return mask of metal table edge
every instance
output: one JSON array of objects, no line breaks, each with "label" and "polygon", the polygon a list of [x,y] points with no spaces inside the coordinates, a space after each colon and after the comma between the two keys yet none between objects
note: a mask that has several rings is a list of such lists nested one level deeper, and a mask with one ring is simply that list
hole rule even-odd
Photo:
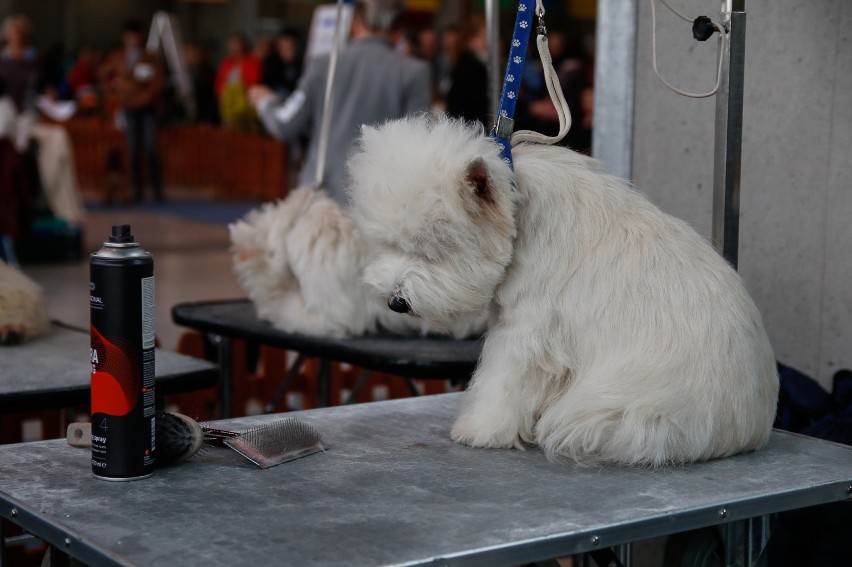
[{"label": "metal table edge", "polygon": [[171,395],[194,392],[199,389],[209,388],[217,385],[220,378],[220,371],[219,366],[215,364],[208,368],[195,370],[180,374],[181,384],[174,384],[166,382],[162,383],[155,383],[158,395]]},{"label": "metal table edge", "polygon": [[661,514],[638,521],[597,529],[584,530],[580,533],[562,534],[532,539],[522,542],[502,544],[487,548],[421,559],[397,564],[406,567],[433,565],[448,566],[510,566],[567,555],[584,553],[653,537],[666,536],[678,533],[806,507],[843,501],[852,499],[852,494],[849,490],[852,479],[851,474],[849,480],[832,482],[821,486],[789,491],[783,494],[800,497],[792,505],[789,500],[784,506],[772,503],[778,499],[778,494],[765,494],[737,502],[733,507],[715,505],[701,507],[673,514]]},{"label": "metal table edge", "polygon": [[86,387],[73,387],[61,391],[53,390],[45,390],[25,392],[17,392],[4,394],[0,403],[0,414],[4,415],[22,412],[41,411],[48,411],[86,406],[90,404],[90,389]]},{"label": "metal table edge", "polygon": [[[3,415],[22,412],[37,411],[48,411],[86,406],[90,405],[90,386],[81,385],[67,388],[63,390],[44,390],[10,393],[0,396],[0,411]],[[172,395],[190,392],[215,386],[219,379],[219,367],[214,365],[209,368],[194,370],[181,375],[181,384],[173,384],[166,382],[160,383],[164,378],[168,379],[170,375],[160,377],[156,386],[158,395]]]},{"label": "metal table edge", "polygon": [[[75,531],[61,528],[39,513],[31,511],[14,498],[0,490],[0,517],[9,522],[16,525],[29,532],[61,551],[87,564],[108,567],[134,567],[134,563],[129,563],[107,550],[98,545],[84,540]],[[5,545],[3,541],[0,545]]]}]

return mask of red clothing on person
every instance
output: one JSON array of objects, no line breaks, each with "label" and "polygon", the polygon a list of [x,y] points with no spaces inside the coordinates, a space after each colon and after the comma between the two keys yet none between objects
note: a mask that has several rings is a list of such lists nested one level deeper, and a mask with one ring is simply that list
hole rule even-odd
[{"label": "red clothing on person", "polygon": [[68,76],[68,82],[71,89],[72,93],[76,94],[79,89],[89,86],[94,86],[97,81],[96,73],[92,67],[86,63],[78,62],[70,69]]},{"label": "red clothing on person", "polygon": [[218,98],[222,90],[228,81],[233,71],[238,71],[240,75],[240,80],[246,89],[259,83],[261,75],[261,67],[259,59],[253,54],[247,54],[237,61],[230,57],[226,57],[221,63],[218,70],[215,82],[215,91]]}]

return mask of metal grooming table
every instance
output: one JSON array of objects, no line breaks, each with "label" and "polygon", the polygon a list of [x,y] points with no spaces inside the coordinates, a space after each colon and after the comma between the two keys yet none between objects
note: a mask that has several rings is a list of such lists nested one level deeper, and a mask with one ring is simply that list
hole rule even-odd
[{"label": "metal grooming table", "polygon": [[[91,365],[89,361],[90,341],[88,332],[62,325],[54,324],[49,334],[20,345],[0,347],[0,412],[58,409],[89,405]],[[218,368],[215,364],[157,348],[155,358],[155,376],[158,397],[206,388],[215,385],[218,379]]]},{"label": "metal grooming table", "polygon": [[[323,435],[328,451],[262,471],[226,449],[212,449],[170,468],[158,470],[152,478],[128,483],[103,482],[90,475],[88,451],[69,447],[64,440],[0,446],[0,515],[70,555],[94,565],[333,565],[515,565],[723,523],[723,530],[748,538],[750,519],[790,509],[849,499],[852,482],[852,448],[777,431],[762,451],[695,465],[654,470],[611,467],[587,467],[548,462],[540,451],[472,449],[450,441],[449,431],[462,394],[441,395],[289,413],[314,425]],[[269,422],[280,417],[268,415],[217,422],[224,427],[236,429]]]},{"label": "metal grooming table", "polygon": [[[375,336],[344,339],[335,339],[292,334],[275,329],[271,324],[258,318],[253,304],[246,299],[177,304],[172,310],[172,318],[175,323],[212,335],[219,346],[219,361],[223,376],[222,407],[225,417],[230,416],[232,378],[231,371],[231,339],[237,339],[292,350],[304,355],[345,362],[371,370],[413,377],[438,377],[465,382],[471,375],[477,363],[482,345],[481,340],[456,340],[432,337]],[[321,365],[319,389],[321,405],[329,405],[329,383],[327,365]]]}]

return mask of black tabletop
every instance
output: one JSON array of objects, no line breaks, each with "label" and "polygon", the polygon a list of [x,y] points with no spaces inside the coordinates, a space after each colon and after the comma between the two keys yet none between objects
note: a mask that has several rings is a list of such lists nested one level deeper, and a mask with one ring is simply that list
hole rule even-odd
[{"label": "black tabletop", "polygon": [[[49,334],[19,345],[0,347],[0,412],[54,409],[90,405],[90,378],[91,374],[89,336],[87,332],[54,324]],[[155,376],[158,395],[167,395],[210,387],[216,383],[219,375],[218,366],[212,363],[157,348],[155,355]]]},{"label": "black tabletop", "polygon": [[226,300],[179,304],[173,307],[172,316],[175,323],[209,333],[297,351],[306,355],[341,361],[374,370],[420,378],[444,378],[467,380],[475,368],[482,346],[482,340],[457,340],[435,337],[405,337],[390,335],[372,336],[344,339],[335,339],[292,334],[275,329],[271,324],[258,318],[254,307],[249,300]]}]

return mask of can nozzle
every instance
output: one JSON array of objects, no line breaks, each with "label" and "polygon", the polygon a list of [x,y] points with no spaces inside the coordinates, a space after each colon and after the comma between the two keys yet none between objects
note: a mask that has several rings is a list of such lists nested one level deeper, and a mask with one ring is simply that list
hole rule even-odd
[{"label": "can nozzle", "polygon": [[111,231],[109,238],[110,243],[134,243],[134,238],[131,232],[131,226],[127,224],[125,225],[113,225]]}]

